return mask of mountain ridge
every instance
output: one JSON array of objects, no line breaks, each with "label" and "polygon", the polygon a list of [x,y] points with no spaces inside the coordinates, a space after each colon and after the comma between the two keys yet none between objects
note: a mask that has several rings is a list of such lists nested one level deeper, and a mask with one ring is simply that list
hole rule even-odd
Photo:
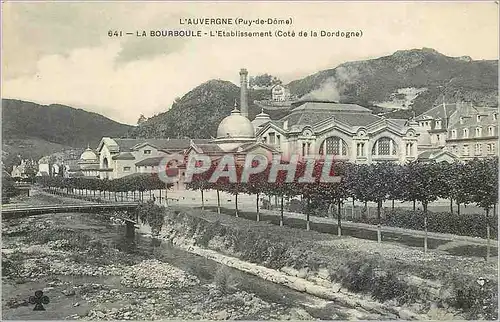
[{"label": "mountain ridge", "polygon": [[24,158],[37,159],[45,155],[66,149],[87,147],[87,145],[96,146],[103,136],[126,136],[132,126],[119,123],[95,112],[91,112],[61,104],[42,105],[37,103],[15,99],[2,98],[2,145],[3,149],[2,162],[9,167],[18,162],[18,155]]},{"label": "mountain ridge", "polygon": [[[431,48],[398,50],[390,55],[364,60],[346,62],[333,68],[323,70],[288,83],[291,93],[303,99],[325,100],[356,104],[367,107],[376,113],[392,111],[385,106],[406,104],[405,108],[385,115],[394,118],[408,118],[414,114],[419,115],[444,100],[451,103],[458,101],[471,102],[475,104],[498,107],[498,60],[472,60],[469,56],[450,57],[442,54]],[[169,109],[150,118],[138,126],[121,124],[99,114],[60,104],[45,105],[14,99],[2,99],[3,136],[7,141],[27,139],[36,142],[46,142],[51,150],[61,146],[81,147],[90,144],[94,147],[102,136],[152,138],[210,138],[216,136],[217,125],[233,110],[235,102],[239,104],[240,88],[227,80],[213,79],[200,84],[175,101]],[[253,119],[262,109],[253,101],[261,101],[269,98],[271,91],[263,89],[248,89],[249,118]],[[288,114],[288,109],[265,110],[275,120]],[[59,111],[60,116],[54,117],[49,111]],[[63,128],[57,128],[58,120],[63,120]],[[43,108],[36,111],[33,106]],[[92,130],[83,130],[87,126]]]}]

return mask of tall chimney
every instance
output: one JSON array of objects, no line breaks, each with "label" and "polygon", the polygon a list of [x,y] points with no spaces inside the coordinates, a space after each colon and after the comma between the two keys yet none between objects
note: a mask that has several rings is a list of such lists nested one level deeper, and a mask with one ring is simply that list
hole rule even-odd
[{"label": "tall chimney", "polygon": [[240,72],[240,109],[241,115],[247,118],[248,118],[248,104],[247,100],[248,100],[247,94],[247,90],[248,80],[247,81],[248,71],[245,69],[241,69]]}]

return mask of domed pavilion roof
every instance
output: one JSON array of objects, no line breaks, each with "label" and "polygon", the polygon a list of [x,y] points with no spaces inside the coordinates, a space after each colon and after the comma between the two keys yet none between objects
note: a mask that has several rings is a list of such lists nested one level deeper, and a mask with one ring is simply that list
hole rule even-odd
[{"label": "domed pavilion roof", "polygon": [[97,156],[92,149],[91,150],[89,146],[81,155],[80,158],[80,160],[85,161],[95,161],[97,160]]},{"label": "domed pavilion roof", "polygon": [[217,131],[217,139],[251,139],[255,138],[255,133],[254,128],[252,124],[249,119],[241,115],[240,111],[235,108],[230,115],[223,119],[219,125]]}]

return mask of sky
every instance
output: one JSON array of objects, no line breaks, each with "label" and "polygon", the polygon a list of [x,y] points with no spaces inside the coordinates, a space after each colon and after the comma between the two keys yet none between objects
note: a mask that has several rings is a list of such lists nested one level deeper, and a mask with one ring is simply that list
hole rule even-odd
[{"label": "sky", "polygon": [[[195,87],[211,79],[224,79],[239,84],[239,69],[246,68],[251,76],[268,72],[282,79],[285,83],[346,62],[374,58],[389,55],[398,50],[428,47],[448,56],[470,56],[474,59],[498,59],[498,5],[494,1],[482,2],[224,2],[201,2],[6,2],[2,4],[2,97],[20,99],[45,104],[59,103],[101,114],[122,123],[135,124],[141,113],[148,117],[168,110],[176,97],[181,97]],[[261,31],[295,31],[295,37],[269,38],[218,38],[204,36],[200,38],[136,37],[136,31],[167,30],[188,30],[206,32],[220,30]],[[189,18],[292,19],[292,25],[271,25],[191,26],[181,25],[179,20]],[[298,31],[362,31],[362,37],[347,38],[327,37],[298,37]],[[121,37],[108,37],[109,30],[134,33]]]}]

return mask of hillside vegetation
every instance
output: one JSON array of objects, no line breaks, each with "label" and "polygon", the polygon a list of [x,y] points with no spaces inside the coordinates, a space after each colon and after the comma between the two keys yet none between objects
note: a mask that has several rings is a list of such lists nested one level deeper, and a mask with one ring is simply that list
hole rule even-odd
[{"label": "hillside vegetation", "polygon": [[460,100],[473,103],[478,105],[497,106],[498,72],[498,61],[475,61],[468,57],[449,57],[429,48],[418,49],[397,51],[392,55],[369,60],[344,63],[335,68],[322,71],[298,80],[293,81],[288,84],[291,92],[299,97],[310,94],[314,97],[328,98],[348,102],[356,103],[366,106],[389,100],[391,95],[396,93],[398,89],[407,88],[428,88],[413,101],[412,109],[417,115],[431,108],[434,104],[442,102],[444,93],[446,102],[455,102]]},{"label": "hillside vegetation", "polygon": [[89,144],[95,147],[103,136],[121,137],[127,134],[131,126],[116,122],[97,113],[93,113],[63,105],[53,104],[48,106],[20,100],[2,99],[2,138],[3,162],[9,168],[19,161],[18,154],[23,158],[38,159],[43,156],[66,149],[74,147],[79,148],[85,147]]}]

